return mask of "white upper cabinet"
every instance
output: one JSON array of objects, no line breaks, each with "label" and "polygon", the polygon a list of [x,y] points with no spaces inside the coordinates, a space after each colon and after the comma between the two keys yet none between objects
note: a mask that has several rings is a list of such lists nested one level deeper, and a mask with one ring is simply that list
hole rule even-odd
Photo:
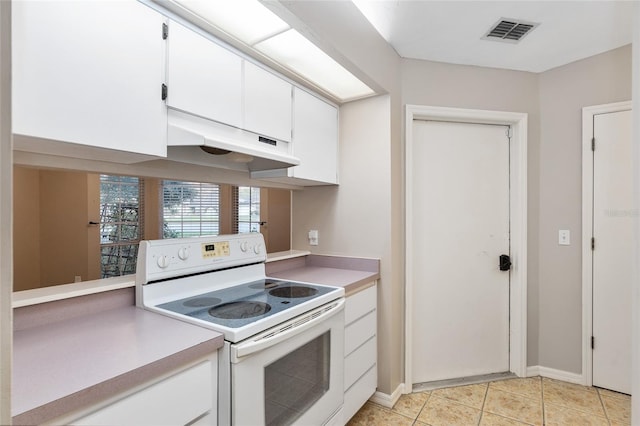
[{"label": "white upper cabinet", "polygon": [[168,94],[167,103],[169,107],[236,127],[242,127],[242,59],[211,40],[171,20],[168,38]]},{"label": "white upper cabinet", "polygon": [[162,37],[163,15],[136,1],[97,1],[51,2],[17,1],[12,4],[13,96],[13,132],[16,136],[16,149],[29,150],[82,157],[83,147],[95,147],[123,151],[154,156],[166,156],[166,107],[160,96],[164,73],[164,41]]},{"label": "white upper cabinet", "polygon": [[284,80],[245,60],[244,69],[244,129],[268,137],[290,142],[292,120],[291,116],[292,100],[292,85]]},{"label": "white upper cabinet", "polygon": [[338,108],[301,89],[293,87],[293,125],[292,154],[300,160],[300,165],[284,169],[253,172],[251,177],[260,179],[305,186],[310,186],[338,184]]},{"label": "white upper cabinet", "polygon": [[334,184],[338,183],[338,112],[337,108],[302,90],[295,88],[294,93],[294,123],[293,154],[301,160],[301,165],[289,169],[292,177],[314,181],[319,183]]}]

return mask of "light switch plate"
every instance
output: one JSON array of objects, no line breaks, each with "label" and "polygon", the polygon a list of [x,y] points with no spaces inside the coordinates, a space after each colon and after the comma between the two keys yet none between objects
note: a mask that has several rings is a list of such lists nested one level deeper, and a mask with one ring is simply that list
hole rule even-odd
[{"label": "light switch plate", "polygon": [[319,245],[318,244],[318,231],[316,230],[310,230],[308,234],[309,244],[315,246]]},{"label": "light switch plate", "polygon": [[570,245],[570,230],[559,230],[558,239],[558,244],[561,245]]}]

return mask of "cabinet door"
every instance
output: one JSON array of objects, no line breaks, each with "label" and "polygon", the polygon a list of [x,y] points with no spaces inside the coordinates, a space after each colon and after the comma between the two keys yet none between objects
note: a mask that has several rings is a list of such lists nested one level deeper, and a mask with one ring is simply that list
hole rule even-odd
[{"label": "cabinet door", "polygon": [[214,42],[195,32],[171,20],[169,29],[168,44],[168,94],[167,103],[170,107],[233,126],[241,128],[242,70],[242,59]]},{"label": "cabinet door", "polygon": [[332,184],[337,183],[338,133],[338,113],[337,108],[300,89],[294,88],[294,118],[293,155],[300,159],[301,164],[291,169],[293,177]]},{"label": "cabinet door", "polygon": [[44,2],[18,1],[12,5],[13,33],[13,133],[22,135],[89,146],[162,156],[166,156],[166,107],[161,98],[161,87],[164,67],[161,29],[164,19],[159,13],[136,1]]},{"label": "cabinet door", "polygon": [[249,62],[245,61],[244,78],[244,128],[255,133],[265,136],[289,142],[291,141],[291,119],[292,97],[291,93],[292,85],[287,82]]}]

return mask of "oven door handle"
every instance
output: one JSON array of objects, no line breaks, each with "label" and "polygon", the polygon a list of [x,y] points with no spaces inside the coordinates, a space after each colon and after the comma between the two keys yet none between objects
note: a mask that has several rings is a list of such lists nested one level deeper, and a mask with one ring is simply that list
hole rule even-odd
[{"label": "oven door handle", "polygon": [[239,344],[234,345],[233,357],[235,362],[243,357],[247,356],[265,349],[305,331],[324,321],[338,313],[344,309],[345,300],[343,298],[322,306],[282,324],[276,328],[267,331]]}]

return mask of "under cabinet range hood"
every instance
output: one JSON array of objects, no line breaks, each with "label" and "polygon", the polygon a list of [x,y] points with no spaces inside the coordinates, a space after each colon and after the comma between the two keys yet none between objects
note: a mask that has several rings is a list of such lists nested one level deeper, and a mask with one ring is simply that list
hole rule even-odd
[{"label": "under cabinet range hood", "polygon": [[168,146],[167,159],[179,162],[251,172],[286,168],[299,165],[301,160],[289,154],[289,143],[269,138],[247,131],[169,108],[168,113]]}]

